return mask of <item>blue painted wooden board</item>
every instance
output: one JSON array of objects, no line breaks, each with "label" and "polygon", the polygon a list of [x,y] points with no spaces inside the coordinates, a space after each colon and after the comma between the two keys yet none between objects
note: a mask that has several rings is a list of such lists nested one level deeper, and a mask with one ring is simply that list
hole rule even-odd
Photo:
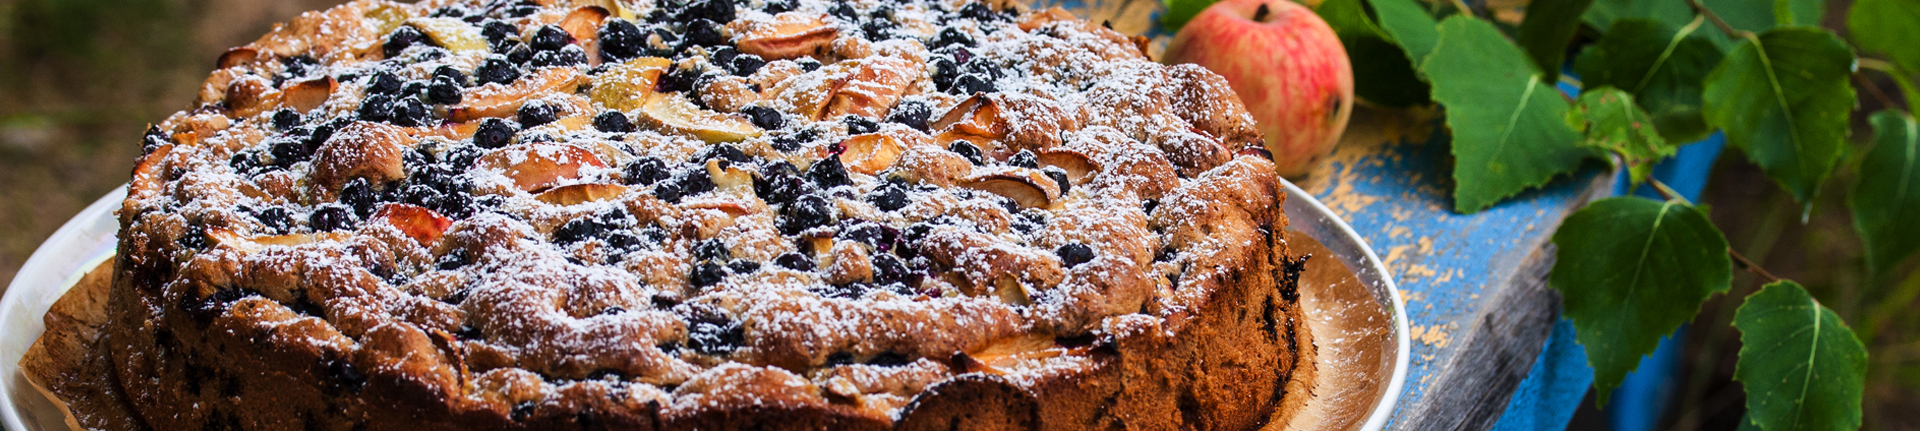
[{"label": "blue painted wooden board", "polygon": [[[1544,286],[1545,271],[1551,264],[1550,236],[1563,218],[1589,200],[1611,194],[1611,177],[1599,162],[1474,215],[1453,212],[1449,137],[1431,114],[1361,110],[1330,161],[1301,182],[1301,186],[1342,216],[1371,244],[1395,276],[1407,304],[1412,340],[1410,375],[1390,426],[1395,429],[1490,429],[1500,417],[1543,349],[1559,318],[1558,295]],[[1528,393],[1530,397],[1572,399],[1559,408],[1570,414],[1586,389],[1583,383],[1577,387],[1548,387],[1554,394]],[[1564,418],[1558,425],[1542,424],[1542,428],[1565,428]]]}]

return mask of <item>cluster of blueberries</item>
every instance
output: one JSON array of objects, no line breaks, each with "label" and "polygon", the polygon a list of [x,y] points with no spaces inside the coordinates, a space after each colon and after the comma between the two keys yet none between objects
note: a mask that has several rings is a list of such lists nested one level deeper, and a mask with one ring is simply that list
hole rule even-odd
[{"label": "cluster of blueberries", "polygon": [[468,86],[468,75],[450,66],[441,66],[435,70],[429,82],[407,82],[392,73],[384,71],[377,72],[368,77],[367,94],[356,114],[361,121],[384,122],[403,127],[415,127],[431,125],[434,119],[427,104],[450,105],[459,103],[462,99],[462,89]]},{"label": "cluster of blueberries", "polygon": [[[555,26],[538,27],[522,43],[519,28],[493,17],[521,17],[538,11],[538,4],[522,0],[494,2],[480,7],[451,6],[435,11],[434,16],[455,17],[480,25],[493,53],[471,76],[451,67],[439,67],[427,81],[407,81],[390,72],[376,71],[367,76],[343,75],[342,80],[365,79],[369,95],[353,116],[319,119],[283,109],[271,115],[276,133],[263,148],[236,154],[229,163],[242,175],[253,175],[307,161],[333,133],[357,121],[385,122],[406,127],[431,125],[434,116],[429,106],[458,104],[464,87],[489,83],[511,84],[532,68],[582,65],[586,54],[567,32]],[[758,165],[754,192],[779,211],[781,232],[795,236],[821,227],[834,227],[836,239],[873,244],[874,282],[822,287],[821,295],[851,299],[877,288],[906,293],[926,275],[913,247],[939,224],[962,224],[947,217],[897,230],[872,221],[837,218],[829,190],[853,184],[837,153],[803,170],[785,161],[766,162],[725,144],[706,148],[688,163],[675,166],[656,158],[642,158],[622,167],[622,180],[629,185],[651,187],[657,197],[670,202],[715,189],[704,167],[707,160]],[[337,202],[315,205],[306,215],[307,226],[317,232],[351,228],[389,201],[423,206],[457,220],[503,205],[504,198],[473,196],[468,171],[485,151],[510,145],[521,130],[556,121],[556,108],[537,102],[524,105],[513,119],[482,119],[473,138],[436,151],[415,150],[406,154],[407,180],[382,185],[358,178],[345,185]],[[667,2],[646,17],[644,26],[616,18],[600,29],[602,59],[615,62],[642,56],[679,57],[691,46],[706,47],[710,61],[731,75],[750,75],[767,63],[760,57],[738,52],[719,36],[720,26],[734,18],[736,5],[726,0],[699,0],[691,3]],[[926,43],[934,50],[933,79],[940,90],[959,93],[992,92],[1003,68],[971,53],[978,43],[964,31],[948,27]],[[618,209],[565,224],[552,235],[562,245],[596,238],[619,252],[609,254],[615,262],[625,252],[658,246],[668,235],[656,226],[637,226],[631,216]],[[756,272],[762,264],[732,257],[723,243],[709,240],[694,247],[698,263],[688,276],[695,286],[712,286],[729,275]],[[706,353],[730,352],[741,340],[738,325],[717,314],[710,319],[693,319],[687,347]],[[871,40],[898,37],[891,7],[883,6],[863,13],[844,1],[829,12],[857,23]],[[933,108],[924,101],[910,98],[896,105],[884,120],[927,132]],[[914,186],[894,178],[862,198],[885,211],[907,207]],[[242,208],[275,234],[297,231],[296,209],[281,206]],[[434,43],[416,29],[404,26],[388,36],[383,47],[389,58],[397,58],[414,46]],[[753,105],[741,111],[759,128],[778,131],[788,122],[777,110]],[[660,79],[658,91],[692,91],[703,77],[696,71],[677,70]],[[1045,226],[1046,212],[1020,209],[1012,200],[999,197],[1005,207],[1019,215],[1013,227],[1027,233]],[[603,132],[624,133],[638,129],[624,113],[609,110],[596,116],[592,125]],[[800,130],[773,138],[774,149],[792,152],[821,136],[816,130]],[[826,250],[805,250],[776,257],[770,264],[796,270],[817,270],[810,255]],[[979,20],[1009,20],[1012,14],[973,2],[952,14]],[[302,77],[318,69],[310,57],[292,57],[276,81]],[[1074,242],[1055,251],[1072,266],[1092,259],[1092,248]],[[851,134],[872,133],[881,127],[874,119],[850,115],[842,119]],[[465,249],[455,249],[437,262],[440,269],[456,269],[472,262]],[[948,147],[978,165],[987,163],[980,148],[959,140]],[[765,1],[764,10],[774,14],[797,8],[797,0]],[[1005,163],[1033,168],[1038,165],[1032,152],[1021,152]],[[1053,167],[1045,171],[1065,190],[1070,186],[1063,172]],[[155,128],[146,139],[149,150],[167,138]],[[904,363],[905,357],[882,355],[867,362]],[[801,65],[811,71],[820,63],[802,58]]]}]

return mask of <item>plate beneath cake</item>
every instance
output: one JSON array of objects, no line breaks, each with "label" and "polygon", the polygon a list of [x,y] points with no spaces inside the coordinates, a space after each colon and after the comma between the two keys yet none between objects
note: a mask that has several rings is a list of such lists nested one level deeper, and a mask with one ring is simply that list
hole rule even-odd
[{"label": "plate beneath cake", "polygon": [[[1289,195],[1284,210],[1290,220],[1289,241],[1292,252],[1313,254],[1299,287],[1319,353],[1312,379],[1314,397],[1303,404],[1288,403],[1265,430],[1383,430],[1404,382],[1408,367],[1408,331],[1403,302],[1378,256],[1345,222],[1292,183],[1283,181]],[[20,431],[60,431],[70,429],[62,410],[27,381],[18,363],[44,329],[43,314],[88,271],[112,258],[118,226],[114,213],[126,193],[124,186],[99,199],[56,231],[25,263],[0,300],[0,367],[0,427]]]}]

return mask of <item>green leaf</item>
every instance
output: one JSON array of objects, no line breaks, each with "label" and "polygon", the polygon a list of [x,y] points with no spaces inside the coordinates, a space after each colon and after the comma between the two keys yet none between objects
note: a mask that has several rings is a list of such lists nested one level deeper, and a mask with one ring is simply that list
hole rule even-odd
[{"label": "green leaf", "polygon": [[1663,202],[1629,196],[1598,200],[1568,217],[1552,237],[1558,251],[1548,284],[1562,293],[1565,315],[1574,321],[1577,341],[1585,347],[1589,363],[1595,370],[1594,382],[1599,404],[1604,405],[1613,389],[1658,345],[1659,339],[1691,319],[1710,295],[1728,290],[1732,276],[1725,238],[1699,209],[1676,201]]},{"label": "green leaf", "polygon": [[1376,12],[1379,26],[1403,49],[1407,57],[1415,64],[1422,63],[1433,50],[1439,38],[1436,19],[1413,0],[1368,0]]},{"label": "green leaf", "polygon": [[1764,431],[1855,431],[1861,426],[1861,407],[1868,353],[1855,335],[1836,314],[1818,303],[1796,282],[1782,280],[1767,285],[1751,296],[1736,310],[1733,324],[1742,334],[1734,378],[1745,386],[1748,419]]},{"label": "green leaf", "polygon": [[1177,33],[1185,24],[1205,9],[1218,1],[1216,0],[1161,0],[1166,10],[1160,15],[1161,27],[1169,34]]},{"label": "green leaf", "polygon": [[1857,181],[1848,198],[1855,228],[1864,243],[1869,268],[1877,274],[1890,268],[1920,248],[1920,126],[1912,116],[1904,112],[1889,110],[1875,113],[1870,119],[1875,131],[1873,146],[1861,161]]},{"label": "green leaf", "polygon": [[1314,9],[1315,13],[1333,29],[1335,33],[1344,38],[1350,35],[1355,36],[1369,36],[1383,38],[1390,37],[1378,27],[1368,10],[1364,0],[1324,0]]},{"label": "green leaf", "polygon": [[1375,104],[1391,107],[1402,107],[1429,103],[1430,88],[1418,75],[1404,51],[1392,41],[1391,37],[1377,26],[1367,10],[1364,0],[1325,0],[1314,10],[1334,29],[1351,59],[1367,59],[1367,66],[1353,69],[1356,96]]},{"label": "green leaf", "polygon": [[[1609,29],[1616,20],[1636,18],[1652,19],[1676,28],[1686,25],[1697,16],[1685,0],[1597,0],[1583,17],[1585,22],[1597,29]],[[1702,0],[1703,5],[1712,10],[1732,27],[1753,32],[1763,32],[1774,28],[1776,19],[1773,8],[1773,3],[1761,0]],[[1718,31],[1710,31],[1703,34],[1722,48],[1730,46],[1738,41]]]},{"label": "green leaf", "polygon": [[1887,75],[1892,78],[1903,94],[1904,100],[1913,101],[1920,100],[1920,89],[1905,73],[1895,73]]},{"label": "green leaf", "polygon": [[1581,145],[1619,154],[1628,168],[1633,184],[1643,183],[1650,174],[1654,163],[1675,153],[1675,148],[1661,138],[1647,114],[1634,104],[1631,96],[1620,90],[1610,87],[1602,87],[1582,93],[1568,117],[1569,124],[1576,128],[1585,130],[1586,138]]},{"label": "green leaf", "polygon": [[1825,7],[1825,0],[1775,0],[1773,7],[1773,12],[1775,16],[1775,23],[1777,27],[1805,26],[1819,26]]},{"label": "green leaf", "polygon": [[1607,34],[1582,52],[1575,62],[1575,68],[1587,88],[1610,86],[1628,91],[1639,105],[1648,111],[1663,138],[1678,143],[1694,142],[1705,138],[1711,131],[1700,114],[1703,77],[1724,58],[1722,51],[1702,33],[1718,31],[1704,26],[1704,18],[1696,18],[1682,27],[1670,26],[1652,19],[1632,18],[1616,20]]},{"label": "green leaf", "polygon": [[1855,104],[1854,90],[1847,80],[1855,60],[1849,48],[1834,35],[1820,28],[1800,27],[1774,30],[1752,37],[1733,51],[1705,78],[1703,114],[1708,124],[1724,129],[1731,145],[1742,149],[1767,174],[1808,207],[1842,154],[1848,132],[1848,116]]},{"label": "green leaf", "polygon": [[1914,29],[1920,29],[1920,1],[1910,0],[1856,0],[1849,11],[1847,24],[1850,39],[1863,50],[1884,55],[1894,63],[1909,71],[1920,70],[1920,44],[1914,43]]},{"label": "green leaf", "polygon": [[1533,0],[1527,7],[1525,18],[1520,25],[1517,39],[1543,73],[1543,78],[1549,82],[1556,81],[1568,46],[1580,25],[1580,17],[1595,0]]},{"label": "green leaf", "polygon": [[1570,172],[1594,152],[1576,145],[1581,136],[1564,121],[1569,104],[1540,74],[1526,55],[1489,23],[1461,14],[1447,19],[1438,26],[1440,36],[1432,52],[1421,67],[1433,85],[1433,98],[1446,108],[1446,122],[1453,134],[1452,151],[1455,157],[1455,210],[1465,213],[1476,212],[1525,189],[1541,185],[1555,175]]}]

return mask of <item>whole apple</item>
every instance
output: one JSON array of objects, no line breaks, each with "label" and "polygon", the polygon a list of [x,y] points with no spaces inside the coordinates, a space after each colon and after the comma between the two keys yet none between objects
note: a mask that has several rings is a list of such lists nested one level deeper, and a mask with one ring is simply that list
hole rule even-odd
[{"label": "whole apple", "polygon": [[1222,0],[1199,13],[1178,32],[1168,47],[1164,62],[1170,64],[1195,63],[1223,76],[1245,104],[1263,135],[1279,174],[1294,178],[1305,174],[1337,144],[1348,123],[1354,98],[1352,71],[1346,51],[1332,29],[1311,10],[1290,0]]}]

